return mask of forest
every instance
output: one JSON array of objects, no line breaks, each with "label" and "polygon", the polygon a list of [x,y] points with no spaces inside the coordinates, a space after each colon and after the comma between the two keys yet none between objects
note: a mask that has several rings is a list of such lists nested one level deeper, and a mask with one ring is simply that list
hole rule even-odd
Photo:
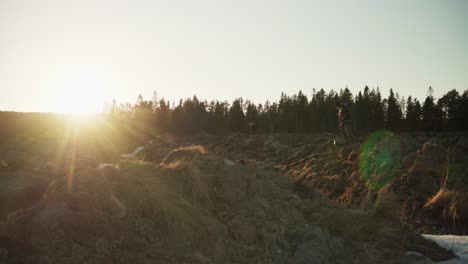
[{"label": "forest", "polygon": [[273,102],[268,101],[263,104],[257,104],[249,100],[238,98],[231,103],[224,101],[213,101],[201,100],[195,96],[179,101],[178,104],[171,103],[163,98],[159,98],[155,91],[151,100],[146,100],[140,95],[137,100],[136,104],[124,103],[119,104],[114,100],[111,105],[106,106],[106,112],[110,117],[119,119],[126,118],[134,119],[137,124],[144,124],[152,126],[158,130],[178,134],[191,134],[201,132],[218,134],[231,132],[260,133],[294,132],[307,133],[335,132],[338,125],[334,104],[338,101],[346,104],[350,109],[354,125],[356,131],[366,132],[384,129],[401,132],[432,131],[459,131],[468,129],[468,117],[463,113],[468,113],[468,89],[461,94],[455,89],[448,92],[438,99],[434,98],[434,91],[432,87],[428,87],[427,96],[423,102],[411,96],[404,98],[390,88],[390,94],[384,98],[378,88],[370,88],[366,86],[363,91],[360,91],[354,96],[347,87],[337,92],[332,90],[327,92],[323,89],[313,91],[309,97],[300,90],[297,94],[289,95],[282,93],[279,101]]},{"label": "forest", "polygon": [[[151,100],[146,100],[139,94],[136,103],[117,103],[114,99],[111,104],[105,106],[104,114],[94,120],[93,130],[101,131],[102,137],[112,137],[140,139],[154,132],[178,135],[188,135],[196,133],[221,134],[238,133],[257,134],[280,133],[311,133],[338,132],[337,111],[334,106],[336,101],[345,103],[350,110],[355,131],[359,133],[366,133],[382,129],[398,132],[422,132],[463,131],[468,129],[468,91],[460,93],[456,90],[449,91],[437,100],[433,95],[434,91],[430,86],[427,92],[427,96],[423,102],[411,96],[405,98],[390,90],[388,97],[383,97],[379,89],[366,87],[354,96],[347,87],[338,91],[313,90],[309,97],[301,91],[292,95],[282,93],[278,101],[268,101],[262,104],[258,104],[240,97],[230,102],[216,100],[212,101],[202,100],[197,97],[182,99],[176,104],[158,96],[155,91]],[[17,138],[21,135],[35,135],[46,134],[50,137],[55,137],[67,128],[67,116],[53,113],[30,113],[0,112],[0,142],[9,140],[13,137]],[[96,120],[106,120],[100,126],[96,126]],[[132,133],[125,133],[131,129]]]}]

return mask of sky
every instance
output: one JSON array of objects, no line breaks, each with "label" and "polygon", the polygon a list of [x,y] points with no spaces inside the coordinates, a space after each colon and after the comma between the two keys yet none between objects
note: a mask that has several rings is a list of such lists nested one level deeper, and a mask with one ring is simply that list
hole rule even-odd
[{"label": "sky", "polygon": [[365,86],[378,87],[386,97],[390,88],[404,97],[411,95],[423,100],[428,87],[433,86],[437,98],[453,88],[461,92],[468,88],[468,0],[394,0],[390,1],[372,0],[315,1],[311,0],[237,0],[233,1],[215,0],[128,1],[116,0],[0,0],[0,110],[52,112],[100,111],[105,102],[135,102],[139,94],[150,100],[154,90],[161,97],[174,101],[196,95],[203,99],[231,100],[241,96],[258,103],[278,99],[282,91],[292,95],[300,90],[309,96],[313,89],[338,90],[347,86],[354,95]]}]

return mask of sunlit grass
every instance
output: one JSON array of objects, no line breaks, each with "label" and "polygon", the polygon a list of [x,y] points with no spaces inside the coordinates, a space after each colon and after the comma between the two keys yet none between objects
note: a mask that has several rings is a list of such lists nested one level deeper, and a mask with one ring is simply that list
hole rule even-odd
[{"label": "sunlit grass", "polygon": [[391,132],[377,131],[371,135],[361,149],[360,159],[359,163],[361,176],[367,187],[373,190],[378,190],[387,184],[393,181],[399,168],[402,166],[400,161],[401,157],[400,142],[397,136]]}]

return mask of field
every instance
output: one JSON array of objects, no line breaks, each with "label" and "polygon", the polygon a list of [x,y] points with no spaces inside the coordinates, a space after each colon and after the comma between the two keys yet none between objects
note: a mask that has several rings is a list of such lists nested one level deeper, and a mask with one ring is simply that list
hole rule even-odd
[{"label": "field", "polygon": [[[204,134],[188,137],[136,133],[133,129],[107,130],[103,127],[90,129],[84,126],[71,133],[73,140],[63,140],[66,130],[58,129],[47,133],[28,130],[2,141],[0,184],[0,262],[14,263],[154,263],[155,258],[160,263],[413,263],[422,257],[405,255],[409,252],[419,252],[435,262],[455,257],[452,253],[423,238],[420,234],[466,234],[467,210],[466,188],[468,177],[467,165],[468,138],[462,134],[397,134],[381,131],[358,137],[350,144],[341,144],[338,136],[331,134],[279,134],[259,135],[233,134],[218,136]],[[100,136],[92,138],[98,129]]]},{"label": "field", "polygon": [[468,15],[468,1],[413,0],[402,1],[343,0],[233,1],[222,0],[132,1],[99,0],[69,1],[58,0],[36,1],[0,0],[0,264],[425,264],[468,264]]}]

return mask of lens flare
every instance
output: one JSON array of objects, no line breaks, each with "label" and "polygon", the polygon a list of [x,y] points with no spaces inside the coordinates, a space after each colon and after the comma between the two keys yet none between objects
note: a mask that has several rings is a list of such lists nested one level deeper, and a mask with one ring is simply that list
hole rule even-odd
[{"label": "lens flare", "polygon": [[367,187],[372,190],[378,190],[393,180],[401,166],[401,157],[400,142],[397,135],[390,132],[378,131],[371,135],[361,149],[359,162],[360,166],[360,174]]}]

